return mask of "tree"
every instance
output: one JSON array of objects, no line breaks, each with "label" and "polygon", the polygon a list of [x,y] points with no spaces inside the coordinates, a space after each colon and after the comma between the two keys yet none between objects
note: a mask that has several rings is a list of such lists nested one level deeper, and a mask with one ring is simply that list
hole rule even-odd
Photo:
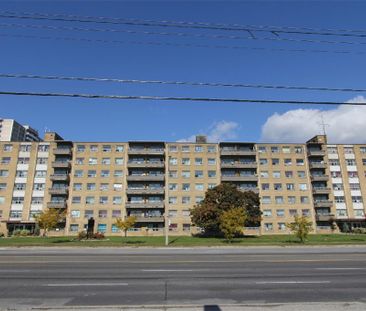
[{"label": "tree", "polygon": [[247,216],[246,218],[245,225],[248,226],[259,225],[261,214],[259,207],[260,203],[259,196],[255,193],[251,191],[241,192],[235,185],[227,183],[223,183],[206,192],[204,200],[195,206],[191,211],[191,219],[194,224],[204,229],[205,234],[216,234],[220,232],[220,217],[222,213],[231,209],[236,208],[244,209]]},{"label": "tree", "polygon": [[222,213],[220,217],[220,223],[219,227],[221,231],[224,235],[227,241],[230,243],[237,233],[238,234],[242,233],[246,218],[246,213],[244,209],[242,208],[232,208],[228,210],[223,212]]},{"label": "tree", "polygon": [[287,223],[286,225],[294,234],[300,241],[302,243],[304,243],[309,233],[312,229],[312,222],[305,216],[295,216],[294,220],[295,221],[291,223]]},{"label": "tree", "polygon": [[63,220],[64,220],[65,216],[65,211],[60,211],[56,209],[45,209],[45,210],[35,217],[36,222],[40,229],[43,229],[43,236],[47,236],[48,231],[57,227],[58,223]]},{"label": "tree", "polygon": [[127,237],[127,231],[132,228],[133,228],[136,222],[136,217],[134,216],[129,216],[124,220],[120,218],[117,219],[115,224],[118,228],[124,232],[124,236]]}]

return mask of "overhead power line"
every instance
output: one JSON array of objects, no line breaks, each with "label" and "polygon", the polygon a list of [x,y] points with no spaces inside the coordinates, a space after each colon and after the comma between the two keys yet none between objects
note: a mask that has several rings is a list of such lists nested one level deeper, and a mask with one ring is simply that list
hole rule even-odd
[{"label": "overhead power line", "polygon": [[221,49],[244,50],[266,51],[279,52],[291,52],[314,53],[325,53],[344,54],[348,54],[365,55],[366,52],[362,51],[340,50],[318,49],[298,49],[276,48],[265,47],[245,46],[222,45],[218,44],[213,45],[207,44],[176,43],[167,42],[151,41],[141,41],[119,40],[97,39],[82,38],[70,37],[46,36],[29,35],[17,34],[8,34],[0,33],[0,37],[7,37],[29,39],[54,40],[60,41],[93,42],[103,43],[124,44],[142,45],[159,46],[182,47],[208,48],[213,49]]},{"label": "overhead power line", "polygon": [[36,29],[57,31],[58,30],[92,32],[105,33],[103,32],[114,33],[137,34],[148,35],[152,35],[176,37],[192,37],[197,38],[218,39],[241,40],[252,40],[280,42],[303,43],[339,44],[352,45],[366,45],[366,42],[348,41],[321,40],[311,39],[291,38],[277,37],[261,37],[229,35],[213,34],[195,33],[169,32],[147,31],[142,31],[126,29],[94,28],[75,27],[67,26],[58,26],[42,25],[26,24],[0,23],[0,27],[9,27],[25,29]]},{"label": "overhead power line", "polygon": [[60,76],[25,74],[16,74],[0,73],[0,78],[11,78],[30,79],[53,80],[78,81],[97,82],[103,82],[140,84],[151,84],[174,85],[182,85],[204,87],[221,87],[244,88],[276,89],[295,90],[325,91],[354,92],[366,92],[366,89],[358,88],[340,88],[322,87],[300,86],[278,85],[252,84],[213,82],[204,82],[182,81],[174,81],[152,80],[126,79],[108,78],[86,77]]},{"label": "overhead power line", "polygon": [[258,25],[260,26],[250,25],[228,24],[202,23],[196,22],[155,21],[151,20],[117,18],[93,16],[84,16],[61,14],[50,14],[32,13],[20,12],[22,13],[2,11],[4,12],[0,12],[0,17],[5,18],[21,19],[42,20],[64,21],[71,22],[91,23],[114,24],[119,24],[137,26],[162,27],[187,28],[198,29],[209,29],[233,31],[243,31],[251,33],[252,32],[265,32],[277,35],[281,33],[288,34],[312,35],[327,36],[334,36],[349,37],[366,38],[366,30],[338,30],[328,29],[318,30],[310,28],[283,27]]},{"label": "overhead power line", "polygon": [[359,102],[355,103],[349,102],[325,101],[309,101],[287,100],[277,100],[233,98],[218,98],[196,97],[182,97],[160,96],[150,96],[118,95],[83,94],[71,93],[61,93],[39,92],[24,92],[4,91],[0,91],[0,95],[25,96],[50,97],[61,97],[76,98],[99,99],[128,100],[145,100],[168,101],[177,101],[182,102],[186,101],[199,102],[211,102],[234,103],[246,103],[269,104],[292,104],[299,105],[297,104],[308,105],[342,105],[365,106],[366,102]]}]

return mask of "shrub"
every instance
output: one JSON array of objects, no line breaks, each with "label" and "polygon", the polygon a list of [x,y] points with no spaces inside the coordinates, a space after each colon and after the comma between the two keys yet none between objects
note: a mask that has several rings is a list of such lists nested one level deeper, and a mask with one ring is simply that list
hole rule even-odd
[{"label": "shrub", "polygon": [[353,228],[352,231],[352,233],[357,234],[366,234],[366,228]]},{"label": "shrub", "polygon": [[87,238],[87,232],[85,231],[80,231],[78,234],[78,239],[79,241]]},{"label": "shrub", "polygon": [[93,238],[94,239],[100,240],[105,239],[105,237],[104,233],[99,232],[95,232],[97,233],[94,233]]},{"label": "shrub", "polygon": [[0,233],[0,238],[5,237],[5,234],[1,232]]}]

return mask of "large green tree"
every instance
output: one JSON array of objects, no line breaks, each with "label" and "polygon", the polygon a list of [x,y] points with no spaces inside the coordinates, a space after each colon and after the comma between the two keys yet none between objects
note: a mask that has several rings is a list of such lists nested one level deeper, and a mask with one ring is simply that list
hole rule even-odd
[{"label": "large green tree", "polygon": [[206,234],[216,234],[220,232],[220,217],[222,213],[233,208],[237,208],[244,209],[246,216],[247,216],[245,224],[247,226],[259,225],[261,217],[260,207],[259,209],[260,202],[258,194],[251,191],[244,192],[237,189],[235,185],[227,183],[223,183],[206,192],[204,200],[195,206],[191,211],[192,222],[204,230]]}]

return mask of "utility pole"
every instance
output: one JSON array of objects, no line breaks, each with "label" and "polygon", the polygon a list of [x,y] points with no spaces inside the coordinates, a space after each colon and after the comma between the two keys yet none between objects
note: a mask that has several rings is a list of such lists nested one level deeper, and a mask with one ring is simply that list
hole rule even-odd
[{"label": "utility pole", "polygon": [[169,231],[169,220],[168,213],[169,195],[169,186],[167,183],[169,176],[170,172],[169,170],[170,158],[171,158],[169,155],[167,163],[167,176],[165,184],[166,188],[166,196],[165,201],[166,203],[164,207],[165,207],[164,215],[165,233],[165,246],[168,246],[169,244],[169,235],[168,237]]}]

